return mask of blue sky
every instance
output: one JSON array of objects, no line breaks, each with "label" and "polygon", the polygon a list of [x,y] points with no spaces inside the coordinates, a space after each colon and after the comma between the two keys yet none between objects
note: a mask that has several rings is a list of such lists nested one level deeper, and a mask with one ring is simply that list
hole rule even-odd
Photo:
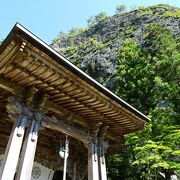
[{"label": "blue sky", "polygon": [[101,12],[105,12],[109,15],[113,15],[118,4],[122,4],[126,5],[127,9],[137,6],[147,6],[157,4],[168,4],[173,6],[180,7],[180,0],[48,0],[0,0],[1,7],[0,14],[0,39],[4,39],[7,35],[16,22],[20,23],[40,38],[44,40],[45,42],[50,43],[58,34],[62,30],[66,32],[73,27],[86,27],[87,25],[86,21],[90,16],[95,15]]}]

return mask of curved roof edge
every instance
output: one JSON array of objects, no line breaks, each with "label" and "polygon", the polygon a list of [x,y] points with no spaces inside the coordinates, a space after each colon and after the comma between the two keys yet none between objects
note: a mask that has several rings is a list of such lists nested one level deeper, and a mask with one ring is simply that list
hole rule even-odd
[{"label": "curved roof edge", "polygon": [[106,95],[106,96],[110,98],[139,117],[147,122],[151,121],[150,120],[149,118],[139,111],[133,107],[116,95],[109,90],[105,87],[92,78],[84,72],[78,68],[63,56],[60,54],[46,43],[20,24],[18,23],[15,24],[15,25],[0,47],[0,53],[3,51],[10,41],[12,37],[16,34],[20,35],[22,37],[46,54],[52,58],[55,59],[59,60],[58,63],[59,63],[63,66],[69,70],[74,73],[83,80],[94,87],[99,91]]}]

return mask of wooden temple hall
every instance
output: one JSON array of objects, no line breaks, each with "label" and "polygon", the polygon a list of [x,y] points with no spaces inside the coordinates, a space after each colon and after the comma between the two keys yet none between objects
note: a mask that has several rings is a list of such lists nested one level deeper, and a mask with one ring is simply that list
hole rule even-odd
[{"label": "wooden temple hall", "polygon": [[144,125],[149,119],[144,115],[128,104],[83,72],[41,40],[19,24],[16,24],[1,46],[0,47],[0,180],[57,180],[64,179],[81,180],[85,179],[92,180],[107,180],[107,176],[105,156],[106,155],[118,152],[122,145],[123,135],[143,129]]}]

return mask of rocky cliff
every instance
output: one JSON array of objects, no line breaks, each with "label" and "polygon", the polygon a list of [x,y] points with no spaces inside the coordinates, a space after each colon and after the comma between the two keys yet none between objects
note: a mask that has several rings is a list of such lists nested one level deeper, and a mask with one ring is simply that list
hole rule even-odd
[{"label": "rocky cliff", "polygon": [[148,26],[152,24],[158,23],[164,25],[165,28],[170,29],[175,37],[180,37],[180,9],[166,5],[157,5],[146,8],[140,7],[135,10],[121,14],[117,14],[111,17],[108,17],[78,34],[74,35],[71,34],[68,36],[58,38],[54,43],[53,41],[52,47],[67,58],[81,69],[101,83],[107,87],[112,90],[113,88],[113,81],[115,73],[116,73],[119,50],[125,39],[130,38],[134,39],[143,49],[144,47],[144,37],[146,34]]}]

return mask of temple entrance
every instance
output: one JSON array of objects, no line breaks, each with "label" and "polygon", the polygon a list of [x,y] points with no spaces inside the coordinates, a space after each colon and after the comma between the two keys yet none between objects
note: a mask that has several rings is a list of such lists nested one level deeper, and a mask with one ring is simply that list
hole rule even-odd
[{"label": "temple entrance", "polygon": [[[0,148],[0,155],[4,154],[0,170],[0,180],[13,180],[16,172],[16,180],[26,179],[27,180],[35,179],[44,180],[48,179],[59,180],[63,178],[63,174],[62,170],[64,166],[64,160],[60,158],[59,149],[65,144],[65,136],[68,135],[69,147],[69,155],[67,165],[68,176],[74,180],[88,177],[88,180],[107,180],[105,154],[112,154],[119,151],[122,146],[123,135],[143,129],[145,122],[150,120],[146,116],[141,113],[128,104],[80,70],[46,44],[20,25],[16,24],[9,36],[5,39],[0,47]],[[53,176],[54,170],[57,170]],[[40,163],[41,165],[35,163]]]}]

